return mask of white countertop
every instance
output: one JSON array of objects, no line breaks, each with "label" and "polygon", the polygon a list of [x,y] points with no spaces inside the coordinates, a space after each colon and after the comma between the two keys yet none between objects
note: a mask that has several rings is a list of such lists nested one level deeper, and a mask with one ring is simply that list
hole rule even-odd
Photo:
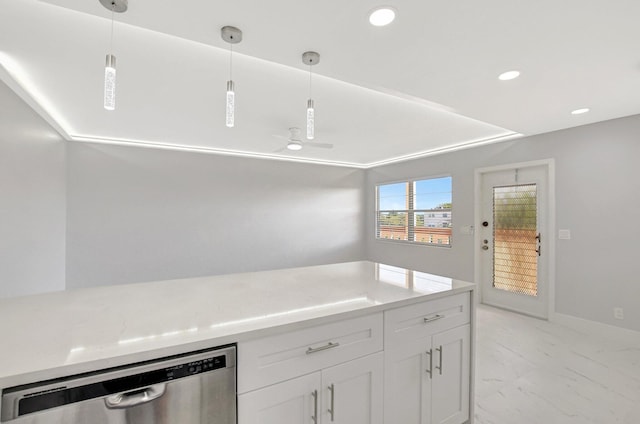
[{"label": "white countertop", "polygon": [[270,271],[163,281],[83,289],[0,300],[0,388],[171,355],[236,342],[312,324],[333,321],[474,289],[472,283],[365,261]]}]

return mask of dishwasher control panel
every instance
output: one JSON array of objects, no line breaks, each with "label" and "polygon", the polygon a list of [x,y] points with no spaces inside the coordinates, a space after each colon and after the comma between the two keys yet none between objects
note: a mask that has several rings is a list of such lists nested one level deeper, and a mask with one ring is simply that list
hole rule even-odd
[{"label": "dishwasher control panel", "polygon": [[166,368],[165,371],[167,380],[171,380],[176,378],[180,378],[226,367],[226,356],[217,356],[195,361]]}]

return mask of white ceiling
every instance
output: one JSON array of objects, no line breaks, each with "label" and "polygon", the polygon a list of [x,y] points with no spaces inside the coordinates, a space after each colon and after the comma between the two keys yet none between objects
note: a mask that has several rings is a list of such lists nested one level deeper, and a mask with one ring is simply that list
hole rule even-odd
[{"label": "white ceiling", "polygon": [[[235,0],[224,2],[208,0],[130,0],[128,12],[116,15],[113,53],[118,57],[117,109],[111,113],[101,107],[105,55],[109,52],[110,14],[97,0],[3,0],[0,29],[0,77],[69,140],[132,143],[265,157],[284,156],[296,159],[363,167],[473,144],[499,141],[520,134],[531,135],[640,113],[640,24],[640,3],[636,0],[451,0],[445,1],[419,0],[319,0]],[[309,75],[300,55],[307,50],[319,51],[322,60],[313,69],[313,95],[316,105],[316,141],[335,145],[333,149],[304,148],[297,153],[282,149],[287,142],[272,135],[286,136],[288,126],[304,127]],[[242,29],[245,39],[234,47],[234,79],[236,86],[236,128],[224,126],[224,103],[229,57],[228,45],[220,38],[220,28],[228,24]],[[372,27],[368,22],[368,13],[379,4],[391,5],[398,11],[397,20],[387,27]],[[520,79],[499,82],[498,74],[513,69],[521,71]],[[571,110],[589,107],[590,113],[574,116]]]}]

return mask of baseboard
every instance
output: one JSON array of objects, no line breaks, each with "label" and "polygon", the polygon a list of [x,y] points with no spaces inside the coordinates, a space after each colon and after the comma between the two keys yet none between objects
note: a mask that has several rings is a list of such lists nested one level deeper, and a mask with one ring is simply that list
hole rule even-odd
[{"label": "baseboard", "polygon": [[640,332],[633,330],[584,319],[560,313],[553,313],[549,320],[552,322],[565,326],[588,335],[593,335],[616,340],[631,344],[640,348]]}]

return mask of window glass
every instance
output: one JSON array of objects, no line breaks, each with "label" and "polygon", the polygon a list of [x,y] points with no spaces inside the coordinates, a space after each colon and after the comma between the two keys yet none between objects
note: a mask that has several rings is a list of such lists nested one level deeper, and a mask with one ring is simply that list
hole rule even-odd
[{"label": "window glass", "polygon": [[439,246],[450,246],[452,230],[451,220],[452,212],[452,177],[440,177],[431,179],[415,180],[377,186],[376,238],[416,243],[431,244]]}]

